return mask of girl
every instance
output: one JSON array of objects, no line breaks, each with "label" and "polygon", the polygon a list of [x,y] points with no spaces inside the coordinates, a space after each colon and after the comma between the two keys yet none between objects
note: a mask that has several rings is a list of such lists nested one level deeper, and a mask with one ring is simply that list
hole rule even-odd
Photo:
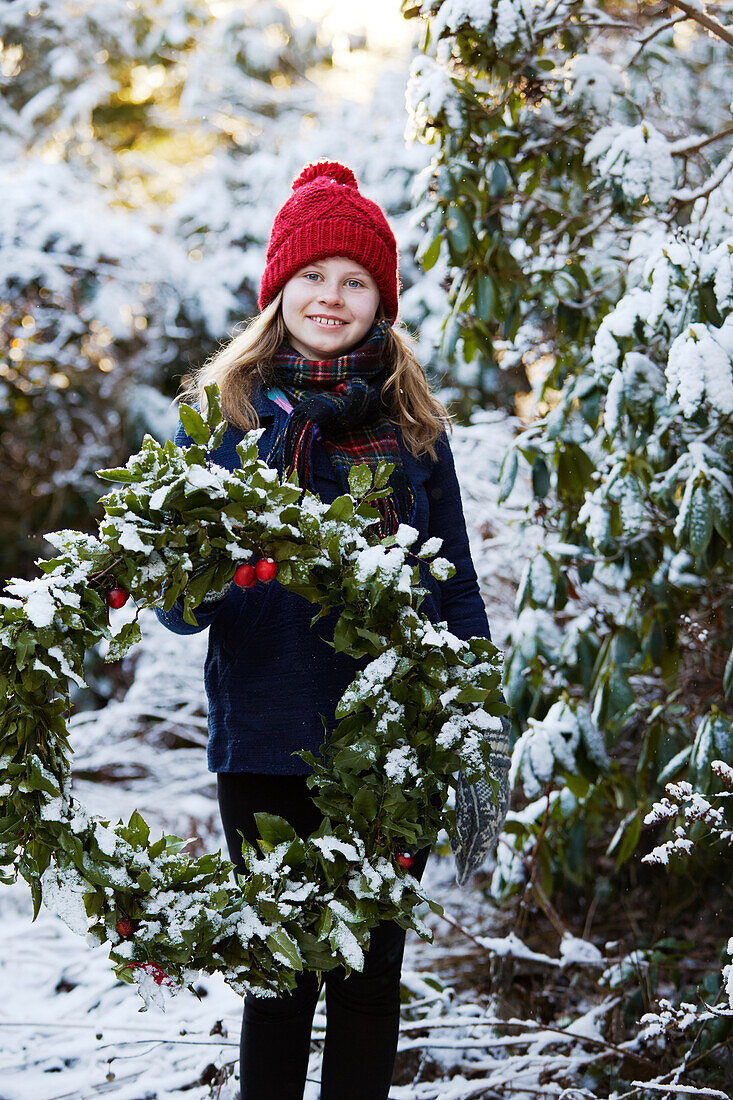
[{"label": "girl", "polygon": [[[418,546],[431,535],[444,539],[441,553],[457,566],[454,577],[439,583],[421,563],[421,585],[429,590],[420,609],[434,622],[444,620],[455,635],[489,637],[489,627],[470,555],[457,478],[445,430],[451,420],[445,408],[430,392],[426,378],[404,335],[394,328],[399,298],[397,242],[380,207],[360,194],[352,170],[335,162],[318,162],[303,169],[273,224],[259,298],[260,315],[186,382],[185,397],[201,403],[205,385],[218,382],[228,431],[212,459],[229,470],[240,466],[235,447],[247,431],[260,427],[259,454],[283,475],[297,469],[299,484],[329,503],[348,489],[347,474],[351,464],[393,462],[392,496],[379,502],[381,538],[408,522],[419,531]],[[161,622],[179,634],[210,628],[205,680],[209,704],[208,766],[217,774],[218,800],[231,859],[242,874],[241,833],[253,844],[257,835],[253,813],[264,811],[284,817],[306,838],[322,820],[306,785],[307,765],[294,752],[305,749],[316,752],[335,724],[335,706],[362,663],[330,647],[337,610],[310,626],[312,605],[273,582],[208,594],[196,613],[198,628],[183,621],[181,607],[156,612]],[[400,978],[405,932],[392,921],[373,929],[363,972],[345,977],[342,967],[325,973],[327,1024],[322,1071],[321,1100],[383,1100],[388,1096],[396,1054],[400,1011]],[[275,998],[245,997],[240,1066],[242,1100],[302,1100],[307,1070],[312,1020],[318,995],[316,974],[302,973],[292,994]],[[411,873],[420,879],[429,854],[427,848],[416,854]],[[176,444],[191,443],[179,424]]]}]

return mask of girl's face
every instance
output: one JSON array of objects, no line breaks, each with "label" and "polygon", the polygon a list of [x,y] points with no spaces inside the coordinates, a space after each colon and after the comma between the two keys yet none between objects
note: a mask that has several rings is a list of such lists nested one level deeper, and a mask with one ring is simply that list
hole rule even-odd
[{"label": "girl's face", "polygon": [[329,257],[308,264],[293,275],[283,287],[282,308],[284,322],[293,348],[308,359],[321,361],[339,356],[362,341],[373,325],[381,296],[374,280],[364,267],[346,257]]}]

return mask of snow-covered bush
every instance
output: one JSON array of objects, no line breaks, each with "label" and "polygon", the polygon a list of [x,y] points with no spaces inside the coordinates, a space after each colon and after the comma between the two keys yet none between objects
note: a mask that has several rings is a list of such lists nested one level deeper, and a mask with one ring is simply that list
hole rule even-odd
[{"label": "snow-covered bush", "polygon": [[[406,73],[387,72],[366,105],[335,102],[316,82],[333,64],[333,43],[314,22],[266,0],[242,6],[198,0],[119,4],[112,0],[84,0],[70,8],[18,0],[0,9],[0,145],[4,166],[0,172],[0,345],[8,361],[0,372],[0,454],[8,474],[0,493],[0,575],[27,574],[42,546],[39,532],[55,524],[88,527],[100,491],[93,470],[124,460],[146,431],[165,436],[167,419],[158,401],[148,401],[151,386],[172,397],[182,375],[214,352],[240,322],[254,313],[272,219],[303,163],[323,156],[351,164],[365,192],[382,204],[395,226],[402,252],[403,316],[414,326],[426,321],[423,342],[429,362],[432,342],[430,315],[439,323],[445,295],[437,272],[417,286],[413,255],[420,233],[410,210],[409,183],[429,157],[423,146],[404,144],[404,114],[394,108],[403,95]],[[372,134],[379,136],[381,154],[375,158]]]},{"label": "snow-covered bush", "polygon": [[[66,529],[46,536],[61,552],[32,580],[11,580],[0,603],[0,678],[4,685],[0,729],[0,884],[26,879],[37,911],[44,897],[74,931],[111,945],[116,974],[127,981],[142,968],[141,993],[147,998],[154,985],[191,983],[201,969],[223,972],[232,987],[272,995],[292,988],[301,969],[362,968],[369,929],[389,918],[430,937],[421,912],[427,900],[410,873],[412,851],[434,844],[441,827],[455,833],[456,814],[446,801],[459,769],[472,784],[485,775],[502,733],[501,663],[496,647],[486,638],[461,639],[422,615],[421,561],[440,580],[453,576],[455,566],[437,555],[442,540],[434,537],[413,554],[418,530],[405,524],[383,541],[374,533],[375,499],[383,495],[392,465],[356,466],[349,472],[349,491],[328,504],[278,476],[257,454],[257,430],[247,434],[237,449],[242,466],[231,473],[210,460],[226,433],[216,384],[206,388],[207,415],[182,405],[180,415],[193,444],[185,449],[145,437],[141,450],[122,467],[99,472],[118,486],[102,500],[106,512],[97,537]],[[238,564],[266,549],[276,582],[327,610],[339,606],[333,648],[356,659],[355,676],[336,706],[337,727],[322,753],[302,752],[324,821],[307,841],[284,819],[268,813],[256,814],[260,845],[242,844],[246,873],[229,892],[225,884],[232,866],[218,854],[188,861],[185,840],[167,835],[151,843],[149,827],[136,811],[127,824],[92,817],[73,796],[66,724],[70,682],[82,685],[86,650],[104,638],[109,661],[122,656],[142,637],[137,615],[112,635],[108,608],[121,608],[130,597],[141,607],[181,604],[184,619],[196,626],[193,612],[208,590],[220,591]]]},{"label": "snow-covered bush", "polygon": [[[425,222],[424,263],[447,262],[450,291],[442,346],[459,382],[484,399],[511,392],[510,372],[524,364],[534,387],[521,409],[527,425],[502,465],[502,496],[507,499],[524,460],[535,492],[530,518],[548,531],[521,582],[504,686],[519,726],[513,769],[530,804],[511,813],[493,889],[503,895],[540,887],[546,896],[571,885],[617,899],[629,881],[649,882],[649,909],[663,921],[667,892],[656,890],[657,873],[629,862],[645,845],[644,816],[669,781],[688,782],[701,799],[711,795],[714,759],[730,759],[733,645],[733,340],[733,185],[729,89],[730,45],[715,35],[716,5],[688,6],[664,21],[647,5],[580,3],[527,4],[518,0],[427,0],[402,6],[424,22],[424,55],[415,62],[409,94],[415,129],[435,152],[417,187]],[[708,829],[692,845],[686,882],[729,878],[728,861]],[[695,884],[683,896],[694,915],[702,904],[721,945],[728,942],[730,927]],[[569,711],[592,723],[602,749],[592,760]],[[669,841],[674,851],[688,846],[687,833]],[[651,940],[635,949],[654,952]]]},{"label": "snow-covered bush", "polygon": [[0,345],[8,360],[0,376],[0,452],[8,475],[0,495],[0,574],[27,572],[41,547],[39,532],[57,523],[88,526],[99,492],[95,469],[123,458],[155,424],[126,415],[132,388],[139,383],[173,389],[189,363],[203,359],[254,304],[257,255],[246,256],[245,239],[201,252],[198,237],[214,211],[225,218],[236,198],[207,190],[208,215],[199,208],[194,225],[174,205],[201,174],[200,164],[216,163],[221,184],[229,151],[243,153],[275,117],[303,115],[307,68],[329,61],[332,50],[307,20],[296,26],[284,8],[262,3],[226,13],[203,0],[181,4],[163,0],[144,5],[85,0],[71,8],[18,1],[0,11],[0,145],[4,166],[0,175]]}]

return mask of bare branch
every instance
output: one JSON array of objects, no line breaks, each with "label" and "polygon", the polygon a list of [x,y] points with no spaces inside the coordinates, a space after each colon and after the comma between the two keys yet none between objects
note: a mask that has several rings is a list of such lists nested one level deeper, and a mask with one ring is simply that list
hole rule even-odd
[{"label": "bare branch", "polygon": [[688,17],[703,26],[712,33],[731,46],[733,46],[733,32],[713,18],[697,8],[693,3],[690,3],[685,0],[669,0],[669,3],[679,8],[686,13]]},{"label": "bare branch", "polygon": [[710,177],[705,185],[695,190],[683,189],[672,192],[671,198],[680,203],[686,203],[693,202],[699,198],[706,196],[716,189],[733,169],[733,150],[731,150]]},{"label": "bare branch", "polygon": [[688,1086],[668,1083],[660,1084],[653,1082],[642,1082],[634,1081],[632,1084],[639,1087],[643,1090],[647,1090],[654,1091],[699,1097],[704,1097],[717,1098],[717,1100],[729,1100],[728,1094],[713,1088],[693,1086]]},{"label": "bare branch", "polygon": [[686,21],[687,17],[684,13],[658,24],[647,34],[638,41],[639,45],[636,51],[624,66],[626,71],[633,65],[639,55],[650,41],[659,34],[665,30],[675,26],[678,23]]},{"label": "bare branch", "polygon": [[697,151],[720,138],[733,134],[733,125],[703,138],[695,137],[684,139],[669,145],[669,152],[674,156],[685,155],[691,152]]}]

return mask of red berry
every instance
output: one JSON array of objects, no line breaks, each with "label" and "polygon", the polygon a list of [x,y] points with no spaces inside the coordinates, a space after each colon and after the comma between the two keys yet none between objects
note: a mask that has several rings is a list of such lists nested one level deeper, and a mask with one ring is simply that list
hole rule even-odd
[{"label": "red berry", "polygon": [[126,969],[141,969],[146,973],[152,976],[155,984],[162,985],[173,986],[175,983],[165,971],[155,963],[148,961],[144,963],[134,962],[126,965]]},{"label": "red berry", "polygon": [[122,917],[117,922],[116,928],[119,935],[124,938],[131,936],[134,930],[133,922],[128,917]]},{"label": "red berry", "polygon": [[411,868],[414,861],[412,855],[407,852],[397,854],[397,864],[403,869],[407,870]]},{"label": "red berry", "polygon": [[164,984],[169,985],[173,984],[172,980],[156,963],[148,963],[144,967],[152,976],[156,984],[160,985]]},{"label": "red berry", "polygon": [[255,566],[255,571],[258,579],[263,582],[268,583],[274,578],[277,572],[277,563],[272,557],[266,557],[258,560]]},{"label": "red berry", "polygon": [[234,580],[237,585],[248,588],[255,584],[257,579],[254,567],[248,563],[244,563],[237,567],[234,576]]},{"label": "red berry", "polygon": [[124,587],[112,587],[107,594],[107,601],[109,606],[114,609],[120,609],[127,601],[130,594]]}]

